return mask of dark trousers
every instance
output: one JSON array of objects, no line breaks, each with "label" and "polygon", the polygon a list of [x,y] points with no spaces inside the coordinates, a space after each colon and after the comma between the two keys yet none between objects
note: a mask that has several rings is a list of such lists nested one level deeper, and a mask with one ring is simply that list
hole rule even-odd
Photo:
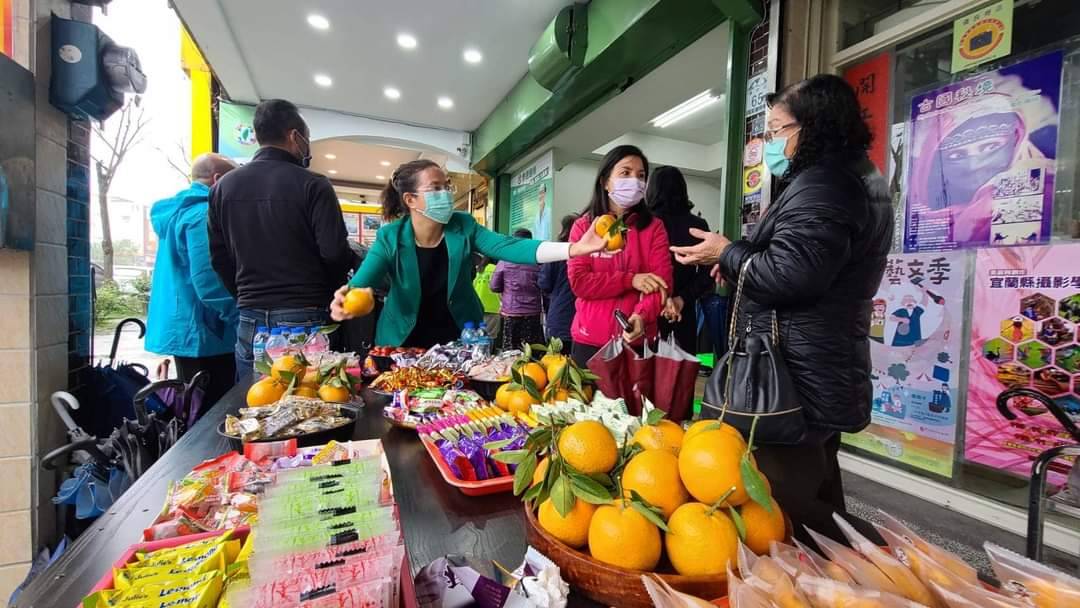
[{"label": "dark trousers", "polygon": [[541,321],[540,315],[524,316],[504,316],[502,318],[502,350],[523,349],[523,344],[544,344],[544,333]]},{"label": "dark trousers", "polygon": [[236,366],[234,353],[214,356],[198,357],[185,357],[175,356],[174,360],[176,365],[178,378],[185,383],[189,383],[199,372],[205,372],[209,377],[209,381],[206,386],[203,410],[204,412],[216,403],[235,384]]},{"label": "dark trousers", "polygon": [[841,543],[847,544],[845,537],[833,518],[833,513],[838,513],[867,538],[883,546],[884,541],[870,523],[847,513],[838,456],[841,439],[840,433],[821,434],[811,431],[802,443],[789,446],[763,445],[754,451],[754,456],[759,468],[769,480],[775,498],[792,522],[796,538],[812,547],[817,546],[808,535],[804,526]]},{"label": "dark trousers", "polygon": [[587,361],[600,350],[600,347],[596,347],[576,342],[574,342],[571,347],[571,357],[577,365],[583,369],[587,369]]},{"label": "dark trousers", "polygon": [[[252,344],[254,336],[258,327],[266,327],[271,330],[278,327],[285,328],[323,326],[332,325],[328,310],[319,308],[301,308],[297,309],[278,309],[272,310],[240,309],[237,336],[237,341],[235,357],[237,382],[249,382],[254,374],[254,356]],[[342,338],[337,331],[330,335],[331,348],[337,350],[340,346]]]}]

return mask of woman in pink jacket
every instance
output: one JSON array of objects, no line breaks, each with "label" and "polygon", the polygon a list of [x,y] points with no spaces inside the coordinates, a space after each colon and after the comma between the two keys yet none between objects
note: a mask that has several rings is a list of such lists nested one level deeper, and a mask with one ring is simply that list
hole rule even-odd
[{"label": "woman in pink jacket", "polygon": [[[668,250],[669,242],[663,223],[652,216],[643,201],[649,161],[638,147],[625,145],[614,148],[605,155],[596,179],[590,203],[571,230],[570,242],[577,242],[590,227],[595,218],[607,213],[623,219],[629,228],[623,249],[614,253],[601,252],[568,261],[568,278],[576,300],[576,310],[571,329],[573,340],[572,357],[582,366],[606,343],[621,333],[624,340],[633,343],[644,337],[656,337],[658,318],[664,307],[672,277],[672,268]],[[622,332],[614,317],[615,310],[621,311],[630,322],[629,330]]]}]

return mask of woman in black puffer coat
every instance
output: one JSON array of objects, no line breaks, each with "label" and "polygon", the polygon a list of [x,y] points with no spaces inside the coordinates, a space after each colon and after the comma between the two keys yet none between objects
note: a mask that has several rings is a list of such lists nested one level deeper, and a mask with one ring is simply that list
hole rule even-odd
[{"label": "woman in black puffer coat", "polygon": [[738,331],[769,332],[771,311],[777,311],[782,352],[804,411],[809,431],[800,444],[792,446],[762,446],[754,453],[759,466],[771,482],[776,498],[795,525],[796,537],[806,540],[803,524],[839,541],[844,538],[831,516],[840,512],[874,541],[880,539],[870,526],[846,513],[838,458],[841,432],[857,432],[869,425],[872,394],[868,332],[872,301],[883,275],[893,236],[891,201],[883,178],[866,156],[871,138],[852,87],[835,75],[818,75],[770,96],[764,162],[779,179],[780,192],[747,239],[733,243],[717,234],[699,234],[701,245],[674,249],[681,263],[714,264],[714,275],[735,286],[744,263],[748,259]]}]

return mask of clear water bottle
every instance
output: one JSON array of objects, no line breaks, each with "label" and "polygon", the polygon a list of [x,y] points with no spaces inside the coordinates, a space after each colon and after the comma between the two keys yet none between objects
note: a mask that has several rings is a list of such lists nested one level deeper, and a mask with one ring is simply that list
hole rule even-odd
[{"label": "clear water bottle", "polygon": [[471,346],[475,343],[476,337],[475,323],[470,321],[464,324],[464,328],[461,333],[460,338],[461,343],[466,346]]},{"label": "clear water bottle", "polygon": [[492,349],[492,339],[486,333],[485,325],[481,322],[476,324],[474,347],[477,352],[485,357],[490,356]]},{"label": "clear water bottle", "polygon": [[304,346],[304,354],[311,360],[316,360],[317,356],[330,352],[330,347],[329,336],[321,331],[321,327],[313,327]]},{"label": "clear water bottle", "polygon": [[273,328],[270,333],[270,336],[266,343],[265,351],[268,356],[274,360],[278,359],[288,351],[288,344],[287,337],[284,333],[282,328]]},{"label": "clear water bottle", "polygon": [[307,327],[294,327],[289,330],[288,339],[288,348],[290,352],[297,352],[302,351],[308,337]]},{"label": "clear water bottle", "polygon": [[266,353],[267,343],[270,337],[270,333],[268,328],[264,326],[259,326],[256,330],[252,343],[254,360],[256,363],[262,360]]}]

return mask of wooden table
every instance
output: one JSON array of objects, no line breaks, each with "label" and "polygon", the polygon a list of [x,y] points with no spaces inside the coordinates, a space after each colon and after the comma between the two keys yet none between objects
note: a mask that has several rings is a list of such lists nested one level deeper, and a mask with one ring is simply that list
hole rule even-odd
[{"label": "wooden table", "polygon": [[[365,390],[365,402],[356,425],[355,439],[382,438],[392,473],[394,489],[413,573],[437,558],[449,554],[461,554],[481,560],[495,560],[511,569],[519,564],[526,548],[521,501],[509,494],[470,498],[444,482],[414,433],[391,427],[380,414],[387,399]],[[236,386],[154,465],[47,570],[38,575],[13,606],[20,608],[64,608],[76,606],[128,546],[139,541],[143,529],[153,521],[163,505],[168,483],[181,478],[200,462],[231,450],[230,443],[216,432],[220,422],[243,405],[247,386]],[[593,605],[574,601],[575,605]]]}]

